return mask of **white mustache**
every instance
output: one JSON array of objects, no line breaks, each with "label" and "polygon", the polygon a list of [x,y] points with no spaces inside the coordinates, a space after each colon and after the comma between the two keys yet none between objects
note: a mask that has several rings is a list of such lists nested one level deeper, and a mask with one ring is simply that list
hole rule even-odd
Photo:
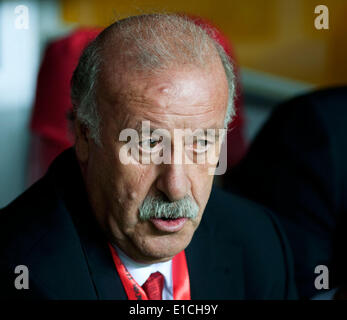
[{"label": "white mustache", "polygon": [[199,207],[197,204],[190,196],[186,195],[184,198],[173,202],[164,201],[163,197],[157,197],[147,196],[144,200],[139,210],[141,220],[146,220],[154,218],[166,218],[170,219],[185,218],[195,219],[199,211]]}]

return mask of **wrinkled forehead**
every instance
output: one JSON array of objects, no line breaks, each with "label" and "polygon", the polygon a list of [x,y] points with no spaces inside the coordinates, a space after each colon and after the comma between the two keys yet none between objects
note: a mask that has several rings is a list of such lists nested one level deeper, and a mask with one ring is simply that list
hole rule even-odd
[{"label": "wrinkled forehead", "polygon": [[[193,119],[193,115],[201,115],[201,119],[206,112],[212,117],[222,114],[222,120],[226,110],[228,95],[228,85],[226,75],[219,54],[212,43],[211,51],[207,49],[203,61],[193,57],[197,54],[181,53],[171,47],[169,56],[153,52],[154,58],[152,59],[151,52],[145,52],[146,48],[134,48],[116,37],[108,37],[108,41],[104,43],[102,51],[102,61],[100,71],[98,76],[96,93],[99,111],[106,118],[121,117],[125,115],[148,119],[155,119],[163,121],[169,117],[177,119],[189,118]],[[217,113],[212,113],[215,108]]]},{"label": "wrinkled forehead", "polygon": [[225,73],[221,61],[217,60],[212,63],[203,67],[181,65],[177,65],[161,70],[146,71],[126,70],[124,66],[119,66],[103,69],[98,82],[98,86],[97,95],[100,107],[107,106],[108,111],[119,113],[142,114],[152,113],[158,115],[162,114],[173,115],[177,114],[183,117],[195,114],[202,114],[216,109],[217,112],[223,114],[227,107],[228,93],[228,85]]}]

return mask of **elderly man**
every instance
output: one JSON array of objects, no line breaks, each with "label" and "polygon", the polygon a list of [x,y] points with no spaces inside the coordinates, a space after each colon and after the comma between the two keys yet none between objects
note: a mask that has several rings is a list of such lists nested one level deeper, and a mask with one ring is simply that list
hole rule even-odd
[{"label": "elderly man", "polygon": [[45,177],[3,210],[0,215],[0,296],[6,298],[85,299],[281,299],[295,298],[290,251],[279,226],[270,213],[265,209],[245,200],[211,187],[225,127],[232,118],[234,88],[232,67],[223,50],[205,31],[186,18],[174,15],[153,14],[132,17],[118,21],[103,31],[85,50],[74,73],[71,92],[74,110],[75,147],[62,153],[53,163]]}]

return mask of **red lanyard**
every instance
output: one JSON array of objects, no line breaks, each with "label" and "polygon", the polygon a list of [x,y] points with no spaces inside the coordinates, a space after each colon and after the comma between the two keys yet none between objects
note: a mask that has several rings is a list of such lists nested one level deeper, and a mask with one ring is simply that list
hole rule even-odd
[{"label": "red lanyard", "polygon": [[[172,261],[172,269],[173,291],[173,296],[174,300],[190,300],[190,288],[188,268],[184,251],[182,251],[174,257]],[[110,243],[109,245],[115,266],[129,300],[148,300],[146,294],[142,288],[135,280],[128,271],[124,265],[121,261],[114,247]]]}]

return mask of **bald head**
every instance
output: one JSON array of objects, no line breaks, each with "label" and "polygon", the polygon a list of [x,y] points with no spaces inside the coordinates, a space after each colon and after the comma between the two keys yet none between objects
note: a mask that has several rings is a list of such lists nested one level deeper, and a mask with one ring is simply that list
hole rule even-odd
[{"label": "bald head", "polygon": [[185,17],[174,15],[167,15],[158,14],[154,15],[146,15],[130,17],[116,22],[106,29],[100,36],[100,42],[102,43],[103,51],[116,59],[119,65],[126,65],[129,69],[150,72],[158,72],[164,69],[178,66],[187,65],[202,67],[215,59],[219,59],[219,55],[215,43],[207,33],[207,32]]},{"label": "bald head", "polygon": [[222,47],[212,39],[212,30],[204,30],[187,17],[167,14],[151,14],[131,17],[117,21],[103,31],[84,51],[72,79],[71,95],[74,107],[75,114],[79,120],[90,129],[90,133],[96,143],[100,145],[100,124],[101,118],[97,108],[96,95],[98,81],[108,73],[114,77],[113,81],[117,82],[126,74],[144,73],[149,75],[158,74],[174,68],[199,68],[204,69],[208,68],[212,70],[219,65],[224,72],[228,82],[229,96],[227,110],[225,117],[225,126],[227,126],[234,114],[233,102],[234,92],[234,76],[232,66]]}]

